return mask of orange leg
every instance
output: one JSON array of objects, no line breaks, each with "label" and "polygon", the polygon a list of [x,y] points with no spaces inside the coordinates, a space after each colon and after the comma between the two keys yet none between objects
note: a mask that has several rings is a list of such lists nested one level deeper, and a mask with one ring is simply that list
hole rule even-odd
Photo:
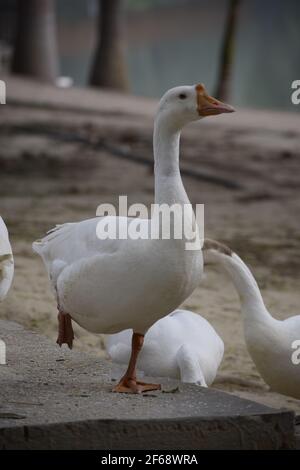
[{"label": "orange leg", "polygon": [[139,393],[156,390],[160,390],[162,385],[158,384],[149,384],[142,382],[138,381],[136,377],[136,364],[139,352],[142,348],[144,340],[144,335],[137,333],[133,333],[132,340],[132,348],[131,355],[128,367],[126,372],[118,384],[114,387],[113,392],[126,393]]},{"label": "orange leg", "polygon": [[59,310],[58,317],[58,332],[57,345],[58,343],[60,347],[62,344],[66,343],[70,349],[72,349],[74,337],[74,334],[72,326],[72,319],[70,315],[64,313]]}]

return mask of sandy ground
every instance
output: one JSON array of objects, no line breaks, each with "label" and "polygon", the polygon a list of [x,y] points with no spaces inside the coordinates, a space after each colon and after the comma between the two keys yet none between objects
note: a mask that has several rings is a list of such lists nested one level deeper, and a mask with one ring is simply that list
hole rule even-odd
[{"label": "sandy ground", "polygon": [[[12,290],[0,310],[1,318],[17,321],[50,337],[55,341],[57,333],[56,307],[41,260],[31,251],[31,243],[57,223],[76,221],[94,216],[98,204],[105,202],[117,203],[118,194],[128,194],[130,203],[139,202],[150,204],[153,200],[153,171],[147,161],[152,161],[152,118],[155,107],[155,102],[99,93],[73,90],[63,95],[50,88],[43,88],[17,81],[11,81],[9,104],[1,107],[0,122],[0,212],[9,227],[15,258],[15,277]],[[239,253],[252,269],[259,283],[267,306],[274,316],[282,319],[299,312],[300,237],[299,232],[300,189],[299,172],[300,146],[299,115],[246,111],[242,111],[234,116],[215,118],[189,128],[183,134],[181,156],[182,167],[197,175],[184,177],[184,184],[193,203],[205,203],[205,236],[223,241]],[[202,283],[185,303],[185,307],[200,313],[212,323],[225,342],[225,355],[215,387],[277,407],[288,407],[300,413],[300,401],[268,391],[250,358],[245,347],[238,298],[229,280],[210,267]],[[104,356],[104,337],[90,334],[76,326],[75,348]],[[207,176],[222,179],[217,183],[207,182]],[[240,185],[239,189],[227,189],[228,182]],[[199,172],[204,172],[206,177],[201,179]]]}]

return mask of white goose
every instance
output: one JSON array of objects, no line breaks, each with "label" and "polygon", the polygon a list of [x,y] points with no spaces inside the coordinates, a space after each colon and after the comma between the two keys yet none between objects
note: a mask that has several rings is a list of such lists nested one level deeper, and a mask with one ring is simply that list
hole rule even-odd
[{"label": "white goose", "polygon": [[[175,378],[187,383],[194,383],[206,387],[213,383],[224,354],[224,343],[209,322],[198,314],[185,310],[178,309],[155,323],[147,332],[142,350],[139,356],[137,365],[146,375]],[[120,364],[127,364],[130,356],[132,331],[126,330],[117,334],[108,336],[106,343],[106,349],[108,354],[113,361]]]},{"label": "white goose", "polygon": [[9,239],[8,231],[4,222],[0,216],[0,301],[3,301],[7,294],[9,290],[12,283],[14,272],[14,263],[12,249],[10,244]]},{"label": "white goose", "polygon": [[[156,384],[146,384],[136,380],[136,361],[143,344],[144,334],[156,321],[174,310],[193,292],[201,277],[203,269],[202,250],[186,250],[186,239],[131,239],[101,240],[95,236],[99,217],[77,223],[65,224],[57,227],[43,239],[34,243],[33,248],[43,259],[53,288],[56,293],[59,313],[59,327],[58,344],[67,343],[71,348],[73,339],[71,318],[84,328],[95,333],[113,334],[128,328],[133,329],[132,351],[127,371],[114,390],[120,392],[130,392],[137,393],[161,388]],[[182,215],[182,206],[190,203],[180,177],[179,162],[179,143],[181,129],[190,122],[198,120],[206,116],[232,112],[233,108],[210,97],[202,84],[194,86],[182,86],[170,90],[161,98],[154,128],[155,194],[155,202],[159,204],[177,205],[171,224],[171,233],[174,233],[173,226]],[[139,219],[143,233],[151,231],[150,226],[160,233],[160,214],[149,219]],[[127,231],[132,219],[121,217],[117,219],[121,231]],[[194,224],[194,216],[191,209],[189,219],[190,229]]]},{"label": "white goose", "polygon": [[248,351],[259,372],[264,380],[270,387],[274,391],[300,399],[300,314],[282,321],[274,319],[265,307],[259,288],[250,270],[240,258],[228,248],[214,241],[205,240],[203,250],[210,250],[205,253],[205,262],[217,263],[228,273],[240,297],[245,339]]}]

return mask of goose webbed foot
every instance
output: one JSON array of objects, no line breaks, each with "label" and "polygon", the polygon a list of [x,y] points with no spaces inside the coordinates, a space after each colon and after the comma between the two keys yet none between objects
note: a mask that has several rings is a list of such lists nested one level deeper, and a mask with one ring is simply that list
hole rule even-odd
[{"label": "goose webbed foot", "polygon": [[151,391],[160,390],[161,390],[161,385],[159,384],[154,384],[142,382],[135,379],[125,378],[125,377],[121,379],[121,381],[113,388],[112,392],[123,393],[129,393],[138,394]]},{"label": "goose webbed foot", "polygon": [[113,388],[113,392],[124,393],[130,393],[139,394],[145,392],[157,390],[161,389],[161,384],[150,384],[136,380],[136,366],[138,355],[143,345],[144,339],[144,335],[139,333],[134,332],[132,338],[132,344],[131,355],[129,363],[127,370],[125,374],[117,385]]},{"label": "goose webbed foot", "polygon": [[74,333],[72,326],[72,319],[70,315],[62,312],[59,309],[58,318],[58,334],[57,343],[61,348],[62,344],[67,344],[70,349],[73,347]]}]

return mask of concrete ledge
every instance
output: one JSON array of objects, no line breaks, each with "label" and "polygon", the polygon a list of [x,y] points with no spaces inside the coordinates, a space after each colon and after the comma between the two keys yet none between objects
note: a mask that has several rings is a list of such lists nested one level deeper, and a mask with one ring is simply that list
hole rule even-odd
[{"label": "concrete ledge", "polygon": [[0,338],[6,342],[8,364],[0,367],[0,449],[209,449],[270,449],[295,448],[294,423],[293,412],[275,410],[216,390],[181,384],[164,379],[164,392],[140,396],[111,394],[111,363],[77,352],[59,348],[49,340],[25,329],[16,323],[0,321]]}]

